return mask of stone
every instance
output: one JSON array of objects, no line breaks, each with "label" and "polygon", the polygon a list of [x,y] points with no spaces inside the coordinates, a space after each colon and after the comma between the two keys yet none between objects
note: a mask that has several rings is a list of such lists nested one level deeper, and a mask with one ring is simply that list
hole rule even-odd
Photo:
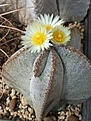
[{"label": "stone", "polygon": [[68,121],[79,121],[79,118],[76,116],[75,115],[71,115],[70,117],[69,115]]},{"label": "stone", "polygon": [[1,99],[4,103],[5,102],[8,96],[8,94],[4,93],[3,92]]},{"label": "stone", "polygon": [[89,9],[90,0],[82,0],[78,1],[80,0],[74,0],[76,1],[70,0],[71,1],[67,0],[65,1],[63,0],[59,0],[59,9],[61,18],[66,22],[72,21],[76,21],[79,22],[84,19],[85,15],[87,14],[87,10]]},{"label": "stone", "polygon": [[14,110],[16,105],[17,100],[16,99],[12,99],[9,104],[9,108],[12,110]]},{"label": "stone", "polygon": [[57,121],[56,117],[54,116],[48,116],[50,117],[46,117],[45,116],[44,121]]}]

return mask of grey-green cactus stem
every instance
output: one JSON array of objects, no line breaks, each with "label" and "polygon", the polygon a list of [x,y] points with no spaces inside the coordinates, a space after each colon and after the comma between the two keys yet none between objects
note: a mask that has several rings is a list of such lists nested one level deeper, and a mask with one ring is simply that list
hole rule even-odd
[{"label": "grey-green cactus stem", "polygon": [[[38,121],[41,121],[49,112],[54,110],[57,111],[61,108],[66,104],[68,103],[75,104],[84,102],[87,99],[91,96],[91,63],[86,57],[86,56],[79,51],[76,50],[71,47],[63,46],[55,46],[55,48],[53,47],[48,50],[45,51],[40,53],[39,55],[35,53],[36,54],[32,54],[29,49],[22,49],[20,50],[11,57],[10,58],[4,65],[2,70],[2,74],[3,76],[2,80],[8,84],[13,88],[13,84],[17,90],[17,87],[24,95],[27,100],[32,107],[34,108]],[[36,64],[38,61],[37,68],[37,70],[36,68]],[[36,74],[34,70],[36,69]]]},{"label": "grey-green cactus stem", "polygon": [[[43,119],[48,113],[50,111],[55,107],[57,106],[60,100],[61,93],[60,93],[62,90],[63,74],[64,70],[63,72],[63,65],[61,60],[59,56],[56,51],[55,51],[52,47],[49,51],[47,60],[44,70],[39,77],[35,77],[33,74],[33,76],[30,83],[30,93],[33,104],[33,108],[35,109],[36,116],[38,120],[39,121]],[[39,102],[40,100],[40,102],[39,106],[36,104]],[[37,62],[37,59],[34,61]],[[57,92],[54,91],[57,89]],[[39,58],[41,54],[42,53],[40,53]]]},{"label": "grey-green cactus stem", "polygon": [[34,63],[34,67],[33,69],[34,73],[35,78],[36,77],[40,76],[44,69],[46,64],[49,52],[49,50],[43,50],[45,51],[41,52],[41,54],[37,57],[35,62]]}]

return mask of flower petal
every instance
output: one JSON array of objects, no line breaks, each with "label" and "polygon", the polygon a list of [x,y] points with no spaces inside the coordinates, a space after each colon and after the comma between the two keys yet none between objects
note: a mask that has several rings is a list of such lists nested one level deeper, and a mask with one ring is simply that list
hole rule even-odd
[{"label": "flower petal", "polygon": [[[24,35],[21,37],[23,41],[22,40],[22,45],[24,45],[26,47],[30,47],[31,52],[40,52],[41,50],[48,49],[50,45],[49,41],[52,39],[52,33],[48,32],[47,31],[45,27],[34,21],[31,25],[32,26],[29,25],[26,29],[25,35]],[[42,15],[41,14],[41,19],[44,19]],[[45,16],[47,17],[46,14]]]}]

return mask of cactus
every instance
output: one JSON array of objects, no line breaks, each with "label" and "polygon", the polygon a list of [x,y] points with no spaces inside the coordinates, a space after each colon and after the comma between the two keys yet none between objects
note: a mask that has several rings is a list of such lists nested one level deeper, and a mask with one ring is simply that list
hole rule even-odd
[{"label": "cactus", "polygon": [[28,47],[27,49],[22,48],[11,57],[9,59],[3,66],[2,74],[3,78],[3,81],[7,83],[13,88],[19,89],[24,95],[29,104],[35,109],[36,114],[38,121],[41,121],[49,112],[53,110],[57,111],[61,108],[66,104],[69,103],[76,104],[81,103],[85,101],[90,97],[91,93],[91,87],[90,89],[91,81],[91,64],[86,57],[86,56],[81,53],[81,52],[76,50],[71,47],[61,46],[56,46],[42,52],[38,55],[35,53],[36,54],[31,54]]},{"label": "cactus", "polygon": [[[19,50],[7,60],[7,62],[3,65],[2,70],[2,80],[7,83],[10,87],[14,88],[22,93],[25,97],[28,103],[34,108],[36,115],[37,120],[40,121],[51,111],[58,111],[58,110],[63,108],[67,103],[74,104],[82,103],[88,99],[91,95],[91,63],[83,53],[82,54],[79,50],[73,49],[75,48],[80,49],[81,38],[79,29],[76,27],[74,28],[73,28],[71,33],[72,38],[71,39],[72,43],[68,43],[68,45],[70,45],[74,47],[74,48],[68,46],[55,46],[51,47],[47,50],[45,50],[38,54],[39,53],[31,53],[31,52],[30,48],[24,48],[24,47]],[[89,6],[89,0],[81,1],[78,0],[73,3],[72,0],[68,1],[59,0],[58,2],[59,4],[53,8],[59,8],[59,12],[61,16],[66,22],[73,21],[81,21],[84,17],[86,14],[87,10]],[[37,15],[40,13],[46,13],[46,12],[50,13],[52,12],[49,7],[47,12],[46,10],[48,2],[44,5],[45,0],[41,0],[37,2],[37,0],[35,0],[34,5],[35,3],[35,14]],[[56,10],[52,9],[56,15],[58,11],[55,11]],[[73,9],[70,8],[75,5],[78,5]],[[43,7],[43,8],[38,7],[39,5]],[[75,10],[79,7],[78,11]],[[76,47],[76,45],[78,39],[78,43]],[[81,15],[80,13],[79,15],[80,11],[81,9]],[[85,6],[86,7],[81,7],[81,6]],[[66,10],[69,8],[69,11]],[[62,7],[63,5],[64,9]],[[69,13],[71,12],[72,14]]]}]

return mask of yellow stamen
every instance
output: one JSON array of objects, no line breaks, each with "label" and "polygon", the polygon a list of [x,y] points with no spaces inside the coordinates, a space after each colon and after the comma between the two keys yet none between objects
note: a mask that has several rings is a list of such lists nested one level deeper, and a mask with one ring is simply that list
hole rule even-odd
[{"label": "yellow stamen", "polygon": [[46,25],[46,30],[50,30],[51,29],[51,25]]},{"label": "yellow stamen", "polygon": [[46,36],[41,32],[36,32],[32,37],[32,41],[35,45],[39,45],[43,44],[46,38]]},{"label": "yellow stamen", "polygon": [[57,30],[57,32],[56,30],[53,34],[53,39],[54,41],[59,43],[64,42],[65,38],[65,34],[62,32]]}]

